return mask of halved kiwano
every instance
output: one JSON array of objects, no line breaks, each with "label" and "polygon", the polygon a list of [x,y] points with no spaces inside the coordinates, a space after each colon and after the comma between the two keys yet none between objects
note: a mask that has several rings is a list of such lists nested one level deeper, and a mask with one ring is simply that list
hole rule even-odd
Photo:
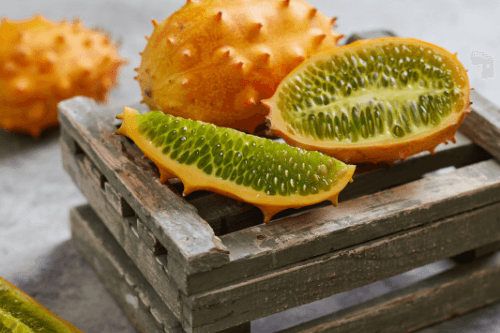
[{"label": "halved kiwano", "polygon": [[154,111],[144,114],[132,109],[125,107],[124,112],[116,117],[124,121],[116,132],[132,139],[145,155],[153,161],[160,170],[160,182],[176,177],[182,181],[185,195],[197,190],[209,190],[239,200],[253,204],[262,210],[266,224],[273,215],[287,208],[298,208],[327,200],[337,203],[339,193],[351,180],[356,166],[349,165],[321,153],[308,151],[285,144],[243,133],[232,129],[164,114],[160,111]]},{"label": "halved kiwano", "polygon": [[320,151],[348,163],[371,163],[404,159],[410,155],[426,150],[432,151],[441,142],[454,141],[454,135],[469,108],[469,83],[466,71],[458,60],[456,56],[437,46],[411,38],[383,38],[372,40],[363,40],[308,59],[288,75],[280,84],[272,98],[262,101],[271,109],[268,117],[272,131],[289,143],[305,149]]},{"label": "halved kiwano", "polygon": [[4,279],[0,277],[0,332],[5,333],[55,332],[60,333],[83,333],[66,321],[58,317],[37,302],[32,298]]}]

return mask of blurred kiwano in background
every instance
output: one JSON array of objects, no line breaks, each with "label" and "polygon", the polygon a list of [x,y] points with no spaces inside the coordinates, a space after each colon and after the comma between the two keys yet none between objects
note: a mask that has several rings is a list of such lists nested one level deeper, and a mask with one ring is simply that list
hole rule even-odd
[{"label": "blurred kiwano in background", "polygon": [[127,62],[118,55],[116,44],[112,43],[108,35],[100,31],[85,28],[78,19],[71,24],[65,21],[57,23],[37,15],[28,20],[12,21],[4,18],[0,25],[0,126],[9,131],[26,133],[37,138],[43,129],[58,125],[57,103],[65,99],[79,95],[90,97],[98,101],[106,101],[109,90],[115,85],[119,67]]}]

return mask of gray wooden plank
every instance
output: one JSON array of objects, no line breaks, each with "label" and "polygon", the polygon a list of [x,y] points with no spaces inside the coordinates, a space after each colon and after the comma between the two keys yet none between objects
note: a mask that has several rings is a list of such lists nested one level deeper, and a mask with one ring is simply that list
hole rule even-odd
[{"label": "gray wooden plank", "polygon": [[466,116],[459,130],[473,140],[477,144],[483,148],[496,158],[500,160],[500,109],[475,91],[471,91],[471,100],[473,103],[471,107],[472,112]]},{"label": "gray wooden plank", "polygon": [[377,333],[396,333],[411,332],[478,308],[500,301],[500,254],[488,258],[466,265],[459,265],[447,271],[396,291],[375,298],[347,309],[286,329],[279,331],[279,333],[315,333],[324,332],[347,333],[354,332]]},{"label": "gray wooden plank", "polygon": [[184,332],[179,322],[147,281],[141,274],[130,259],[126,255],[109,232],[101,223],[99,218],[88,205],[73,208],[70,212],[70,218],[73,242],[86,261],[94,270],[106,288],[138,331],[142,333],[180,333]]},{"label": "gray wooden plank", "polygon": [[151,283],[163,301],[179,320],[180,318],[179,287],[187,285],[184,283],[175,283],[174,278],[178,277],[178,274],[169,275],[158,258],[153,253],[139,237],[138,232],[133,230],[133,224],[137,221],[135,217],[124,218],[120,216],[118,212],[108,201],[104,191],[93,182],[91,177],[84,172],[83,164],[83,160],[88,157],[84,154],[72,155],[63,140],[61,143],[61,149],[63,156],[63,165],[73,179],[79,186],[91,205],[102,220],[108,229],[132,260]]},{"label": "gray wooden plank", "polygon": [[437,222],[417,226],[358,245],[312,258],[239,283],[183,298],[183,326],[186,321],[201,332],[231,326],[238,322],[252,320],[320,299],[337,293],[346,291],[452,256],[470,249],[500,240],[500,202],[498,202],[443,219]]},{"label": "gray wooden plank", "polygon": [[230,252],[231,262],[209,272],[188,276],[187,281],[190,290],[202,290],[225,285],[233,281],[240,281],[303,260],[375,239],[379,237],[427,223],[500,201],[500,164],[494,160],[489,160],[456,170],[450,173],[420,180],[364,197],[340,203],[338,207],[331,206],[310,211],[296,216],[292,216],[222,236],[221,239]]},{"label": "gray wooden plank", "polygon": [[120,139],[112,133],[115,129],[110,120],[121,112],[121,108],[113,109],[99,108],[90,98],[76,97],[62,102],[58,106],[61,126],[71,135],[113,186],[124,198],[170,253],[185,265],[185,269],[190,272],[204,271],[224,264],[229,261],[228,251],[215,235],[212,229],[196,212],[186,201],[158,182],[154,178],[152,168],[136,160],[130,161],[122,150]]}]

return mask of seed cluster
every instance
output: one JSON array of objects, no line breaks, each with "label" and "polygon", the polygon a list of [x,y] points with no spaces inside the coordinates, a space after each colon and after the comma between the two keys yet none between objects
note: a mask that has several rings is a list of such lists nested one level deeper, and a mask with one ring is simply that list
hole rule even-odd
[{"label": "seed cluster", "polygon": [[454,110],[463,108],[461,98],[464,81],[453,79],[455,69],[439,55],[430,49],[418,46],[389,43],[369,50],[347,51],[315,62],[296,75],[291,77],[283,85],[278,95],[278,107],[282,112],[284,119],[296,134],[316,139],[355,142],[387,135],[398,138],[436,126]]},{"label": "seed cluster", "polygon": [[337,181],[346,169],[345,164],[326,155],[316,152],[311,152],[267,139],[252,136],[232,129],[219,127],[212,124],[166,115],[159,111],[155,111],[138,116],[139,126],[139,132],[143,135],[168,158],[179,163],[196,167],[208,175],[240,185],[247,186],[271,196],[276,195],[287,196],[296,194],[303,195],[314,194],[329,190]]}]

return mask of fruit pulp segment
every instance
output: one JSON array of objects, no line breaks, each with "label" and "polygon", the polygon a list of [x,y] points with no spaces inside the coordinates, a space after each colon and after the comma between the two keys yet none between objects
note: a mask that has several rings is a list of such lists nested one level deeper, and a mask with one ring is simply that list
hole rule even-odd
[{"label": "fruit pulp segment", "polygon": [[453,112],[461,112],[466,106],[467,78],[461,74],[462,68],[439,51],[421,44],[395,41],[362,48],[343,48],[338,51],[322,57],[286,78],[280,87],[276,102],[288,130],[297,136],[341,143],[361,143],[396,138],[408,138],[437,126]]},{"label": "fruit pulp segment", "polygon": [[19,292],[9,285],[5,283],[0,278],[0,332],[26,333],[31,332],[73,332],[60,322],[56,315],[52,316],[50,312],[36,303],[27,296]]},{"label": "fruit pulp segment", "polygon": [[227,128],[221,128],[214,125],[175,117],[157,111],[137,116],[139,132],[147,138],[167,158],[180,164],[184,164],[203,171],[206,175],[249,188],[268,196],[282,196],[315,194],[328,191],[338,180],[339,173],[346,168],[345,164],[330,157],[317,152],[310,152],[270,140],[249,135]]}]

